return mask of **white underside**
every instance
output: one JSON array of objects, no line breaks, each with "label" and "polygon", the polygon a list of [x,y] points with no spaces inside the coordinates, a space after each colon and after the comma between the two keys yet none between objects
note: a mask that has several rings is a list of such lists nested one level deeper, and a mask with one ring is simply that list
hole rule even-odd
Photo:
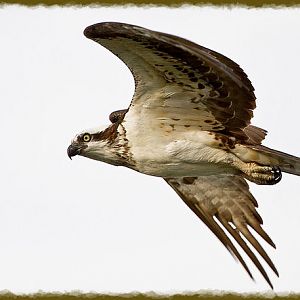
[{"label": "white underside", "polygon": [[139,132],[138,136],[125,122],[126,135],[129,141],[130,149],[135,165],[134,170],[153,176],[168,177],[202,176],[206,175],[221,174],[227,173],[233,174],[239,171],[231,165],[234,160],[239,160],[236,156],[217,147],[216,141],[209,132],[198,130],[192,131],[167,133],[163,135],[152,134],[148,132],[144,135]]},{"label": "white underside", "polygon": [[149,175],[161,177],[189,177],[193,176],[193,177],[213,175],[222,174],[237,174],[238,172],[236,169],[229,166],[219,164],[202,162],[193,163],[179,162],[174,163],[170,162],[165,162],[159,163],[151,161],[149,162],[143,162],[138,163],[134,169],[139,172]]}]

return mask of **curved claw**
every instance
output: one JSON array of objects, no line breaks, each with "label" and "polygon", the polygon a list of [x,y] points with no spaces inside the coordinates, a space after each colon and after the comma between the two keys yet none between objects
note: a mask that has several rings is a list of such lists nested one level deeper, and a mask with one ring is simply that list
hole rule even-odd
[{"label": "curved claw", "polygon": [[278,166],[274,166],[273,168],[272,166],[272,169],[271,173],[273,174],[274,178],[270,183],[271,184],[277,184],[282,178],[282,174],[281,170]]},{"label": "curved claw", "polygon": [[280,181],[282,177],[282,173],[280,168],[277,166],[262,166],[255,163],[251,163],[249,164],[250,168],[245,172],[246,176],[245,177],[249,180],[257,184],[262,185],[272,185],[276,184]]}]

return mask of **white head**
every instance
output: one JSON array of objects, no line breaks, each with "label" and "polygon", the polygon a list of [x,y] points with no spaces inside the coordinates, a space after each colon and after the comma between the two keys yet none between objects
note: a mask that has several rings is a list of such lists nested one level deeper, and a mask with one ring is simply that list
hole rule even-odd
[{"label": "white head", "polygon": [[71,160],[73,156],[79,155],[87,157],[91,159],[102,161],[110,164],[119,165],[118,161],[119,159],[114,148],[117,141],[118,133],[117,129],[118,125],[116,124],[112,124],[109,126],[96,128],[87,130],[75,136],[67,150],[68,155]]}]

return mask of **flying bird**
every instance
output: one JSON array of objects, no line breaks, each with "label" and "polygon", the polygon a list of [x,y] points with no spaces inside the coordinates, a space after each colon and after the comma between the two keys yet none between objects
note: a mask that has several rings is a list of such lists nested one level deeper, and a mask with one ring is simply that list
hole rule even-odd
[{"label": "flying bird", "polygon": [[300,158],[265,147],[261,143],[266,135],[266,131],[250,124],[255,104],[254,88],[244,71],[232,60],[219,53],[179,37],[128,24],[108,22],[88,26],[84,31],[85,36],[106,48],[122,60],[132,72],[135,82],[135,92],[129,108],[113,112],[109,117],[111,124],[106,127],[82,132],[76,135],[67,151],[69,158],[79,155],[118,166],[123,166],[142,173],[163,178],[187,205],[207,226],[230,252],[241,264],[252,279],[252,275],[242,256],[232,241],[233,238],[251,260],[271,287],[273,287],[268,275],[255,254],[254,249],[278,276],[278,272],[270,258],[249,228],[250,227],[269,244],[275,248],[275,244],[261,226],[263,221],[256,209],[258,205],[250,190],[246,180],[262,185],[271,185],[279,182],[284,172],[300,176]]}]

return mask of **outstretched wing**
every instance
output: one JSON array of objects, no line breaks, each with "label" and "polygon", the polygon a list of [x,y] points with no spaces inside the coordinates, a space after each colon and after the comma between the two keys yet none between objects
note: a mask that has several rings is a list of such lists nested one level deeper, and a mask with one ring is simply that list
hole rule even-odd
[{"label": "outstretched wing", "polygon": [[278,277],[278,272],[270,258],[248,228],[250,226],[266,241],[275,248],[274,244],[270,238],[262,228],[260,224],[264,223],[254,207],[258,206],[256,201],[249,191],[249,187],[245,180],[241,177],[236,175],[212,175],[210,176],[175,178],[164,178],[167,182],[177,193],[182,199],[192,210],[209,228],[218,238],[234,257],[238,259],[252,279],[253,277],[242,257],[224,230],[232,236],[253,262],[268,283],[272,289],[273,287],[266,272],[246,241],[250,243],[268,264]]},{"label": "outstretched wing", "polygon": [[158,123],[160,128],[165,125],[189,128],[189,127],[212,131],[220,131],[235,137],[242,141],[250,140],[244,129],[249,125],[255,106],[254,88],[244,72],[235,62],[218,53],[181,38],[132,25],[112,22],[90,25],[84,32],[85,36],[97,42],[111,51],[125,63],[131,71],[134,77],[136,87],[134,96],[128,112],[125,117],[136,118],[133,122],[138,122],[140,126]]}]

